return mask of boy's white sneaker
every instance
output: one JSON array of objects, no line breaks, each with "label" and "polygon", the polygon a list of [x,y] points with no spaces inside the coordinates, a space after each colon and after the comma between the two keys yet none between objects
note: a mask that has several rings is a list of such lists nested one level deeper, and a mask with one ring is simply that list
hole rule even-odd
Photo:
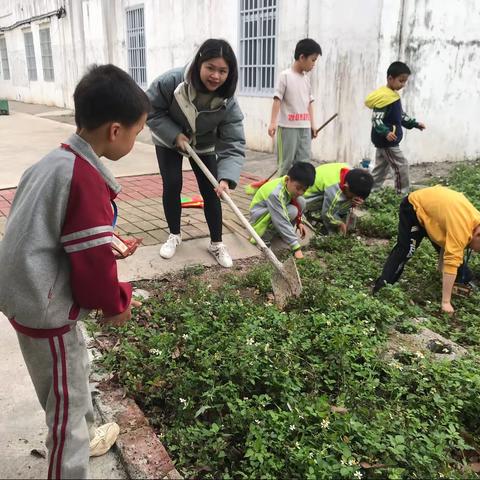
[{"label": "boy's white sneaker", "polygon": [[166,242],[162,245],[160,249],[160,256],[166,259],[169,259],[173,257],[176,251],[177,246],[178,246],[182,243],[181,234],[170,234]]},{"label": "boy's white sneaker", "polygon": [[217,243],[211,243],[208,248],[208,250],[220,265],[226,268],[230,268],[234,265],[231,257],[226,248],[225,244],[219,242]]},{"label": "boy's white sneaker", "polygon": [[104,455],[113,445],[117,439],[120,431],[119,427],[116,423],[112,422],[113,423],[108,423],[96,428],[94,438],[90,442],[90,456],[92,457]]}]

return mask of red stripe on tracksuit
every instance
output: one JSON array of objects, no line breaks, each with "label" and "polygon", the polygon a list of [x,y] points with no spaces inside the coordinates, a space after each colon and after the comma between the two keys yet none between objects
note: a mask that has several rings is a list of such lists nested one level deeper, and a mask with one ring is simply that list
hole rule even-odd
[{"label": "red stripe on tracksuit", "polygon": [[[52,355],[53,371],[53,386],[55,398],[55,411],[53,429],[53,446],[50,458],[48,473],[48,479],[56,478],[57,480],[61,478],[62,461],[66,435],[66,430],[68,421],[69,401],[67,370],[66,354],[64,342],[62,336],[49,338],[49,343]],[[58,370],[59,358],[55,344],[55,338],[57,338],[59,342],[62,385],[62,392],[60,395],[59,384],[59,379]],[[60,430],[60,435],[58,435],[60,410],[63,406],[63,415]],[[53,471],[55,473],[53,478]]]},{"label": "red stripe on tracksuit", "polygon": [[58,385],[58,359],[55,347],[55,342],[54,338],[50,337],[49,342],[52,355],[53,373],[53,387],[56,401],[55,408],[55,412],[53,430],[53,446],[52,451],[50,457],[50,461],[48,471],[48,480],[52,479],[52,472],[54,469],[54,463],[56,455],[58,443],[57,433],[59,416],[60,404],[60,395]]},{"label": "red stripe on tracksuit", "polygon": [[65,441],[66,434],[66,430],[68,419],[69,397],[68,393],[67,374],[66,356],[65,349],[64,341],[62,336],[58,337],[60,348],[61,355],[62,373],[63,406],[63,417],[61,429],[61,438],[57,457],[56,478],[59,479],[61,478],[61,472],[62,458]]}]

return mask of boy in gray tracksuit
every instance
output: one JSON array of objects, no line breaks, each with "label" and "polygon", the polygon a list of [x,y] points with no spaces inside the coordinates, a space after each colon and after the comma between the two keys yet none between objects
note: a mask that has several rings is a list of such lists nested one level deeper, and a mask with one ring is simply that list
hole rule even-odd
[{"label": "boy in gray tracksuit", "polygon": [[0,244],[0,310],[5,314],[16,331],[23,356],[45,416],[48,429],[46,444],[48,449],[48,478],[89,478],[88,466],[89,457],[103,454],[112,446],[119,432],[118,424],[110,423],[95,429],[92,403],[89,388],[87,349],[77,322],[94,309],[102,310],[105,322],[117,325],[125,323],[131,317],[131,307],[139,304],[131,299],[132,291],[129,283],[119,283],[112,243],[114,215],[111,203],[121,188],[99,158],[103,156],[112,160],[118,160],[130,151],[146,120],[149,104],[147,97],[127,73],[112,65],[94,66],[81,80],[74,93],[76,133],[24,173],[18,186],[7,222],[4,239]]},{"label": "boy in gray tracksuit", "polygon": [[302,213],[305,208],[305,201],[303,195],[309,186],[313,185],[315,178],[315,168],[308,162],[297,162],[288,170],[288,175],[268,181],[258,189],[250,205],[250,222],[258,234],[266,241],[271,240],[273,236],[277,235],[290,247],[296,258],[304,258],[294,225],[299,231],[300,237],[304,238],[306,231],[301,219]]}]

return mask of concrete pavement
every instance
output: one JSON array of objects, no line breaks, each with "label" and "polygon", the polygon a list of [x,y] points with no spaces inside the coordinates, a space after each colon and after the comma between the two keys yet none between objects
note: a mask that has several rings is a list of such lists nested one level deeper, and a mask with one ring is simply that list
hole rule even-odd
[{"label": "concrete pavement", "polygon": [[[39,403],[22,357],[15,332],[6,318],[0,312],[0,350],[1,354],[0,371],[0,423],[2,427],[2,433],[0,437],[0,479],[32,479],[47,478],[48,463],[46,459],[30,453],[35,449],[41,452],[46,453],[45,443],[46,431],[44,413]],[[123,479],[127,477],[114,452],[112,451],[103,456],[91,459],[91,478],[98,479]]]},{"label": "concrete pavement", "polygon": [[[0,116],[0,189],[16,187],[24,170],[36,162],[70,136],[75,130],[74,126],[46,118],[19,112],[13,110],[10,116]],[[153,146],[137,141],[132,151],[118,162],[104,160],[114,175],[118,177],[132,175],[152,174],[158,172],[158,167]]]},{"label": "concrete pavement", "polygon": [[[209,238],[196,238],[183,242],[172,259],[166,260],[160,257],[158,245],[147,246],[139,249],[133,256],[117,262],[119,278],[123,281],[132,281],[144,279],[150,279],[181,270],[186,267],[194,265],[217,265],[216,261],[207,250],[209,243]],[[234,261],[238,259],[246,258],[259,255],[259,250],[244,238],[232,233],[228,233],[224,235],[224,241],[229,247],[229,251]]]}]

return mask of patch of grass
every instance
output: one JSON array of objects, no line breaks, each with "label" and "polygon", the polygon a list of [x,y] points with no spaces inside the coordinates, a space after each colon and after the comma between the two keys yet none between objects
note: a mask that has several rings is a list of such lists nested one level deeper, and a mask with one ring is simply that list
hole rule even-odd
[{"label": "patch of grass", "polygon": [[368,214],[360,219],[358,223],[358,228],[359,232],[368,237],[381,238],[393,238],[396,236],[398,227],[398,210],[402,197],[396,194],[395,190],[391,188],[385,188],[377,192],[372,193],[367,199],[363,208],[368,209]]},{"label": "patch of grass", "polygon": [[[136,318],[123,328],[109,330],[120,341],[116,347],[103,353],[102,365],[116,374],[120,383],[142,405],[176,463],[177,468],[187,478],[308,478],[471,478],[476,476],[467,467],[464,430],[480,440],[480,419],[478,403],[480,384],[478,353],[480,342],[477,311],[480,295],[454,300],[458,316],[451,318],[439,313],[441,277],[436,268],[436,252],[425,240],[406,267],[400,283],[384,288],[374,298],[369,292],[394,242],[400,197],[388,189],[370,197],[366,205],[373,211],[368,223],[360,222],[361,233],[393,239],[388,246],[366,245],[360,238],[334,236],[317,238],[311,243],[312,255],[298,263],[304,287],[303,296],[290,302],[282,313],[271,304],[270,267],[264,263],[242,275],[229,275],[219,289],[210,288],[205,278],[200,281],[196,271],[185,272],[182,285],[171,289],[165,281],[158,285],[155,297],[145,302]],[[407,319],[422,316],[427,326],[469,348],[472,354],[452,362],[437,362],[404,352],[388,364],[379,357],[392,326],[414,334],[415,326]],[[479,196],[469,179],[475,175],[471,168],[463,167],[453,173],[451,184],[463,189],[478,206]],[[471,265],[478,270],[479,260],[474,257]]]},{"label": "patch of grass", "polygon": [[[435,364],[415,356],[385,364],[377,358],[384,345],[388,328],[406,318],[421,315],[440,321],[415,302],[408,284],[419,266],[414,258],[405,273],[407,284],[386,288],[373,298],[369,292],[369,281],[375,277],[388,249],[376,246],[368,247],[354,238],[332,237],[316,239],[314,247],[321,259],[310,258],[298,263],[305,288],[301,299],[292,301],[284,312],[280,312],[259,295],[258,301],[243,300],[240,289],[261,285],[266,294],[270,291],[267,274],[261,266],[241,279],[233,279],[216,292],[192,278],[181,291],[161,291],[158,298],[145,303],[135,322],[111,332],[121,340],[117,349],[104,353],[103,366],[117,373],[120,382],[141,404],[160,433],[180,472],[188,478],[347,478],[366,473],[359,462],[386,464],[385,468],[367,474],[373,478],[432,478],[440,472],[449,478],[467,478],[455,453],[467,449],[460,434],[463,429],[477,429],[479,375],[476,360],[468,359],[449,364]],[[343,415],[331,412],[331,405],[347,407],[348,412]],[[434,262],[430,257],[427,268],[434,268]],[[420,289],[431,280],[423,279]],[[419,255],[419,262],[428,260]]]}]

